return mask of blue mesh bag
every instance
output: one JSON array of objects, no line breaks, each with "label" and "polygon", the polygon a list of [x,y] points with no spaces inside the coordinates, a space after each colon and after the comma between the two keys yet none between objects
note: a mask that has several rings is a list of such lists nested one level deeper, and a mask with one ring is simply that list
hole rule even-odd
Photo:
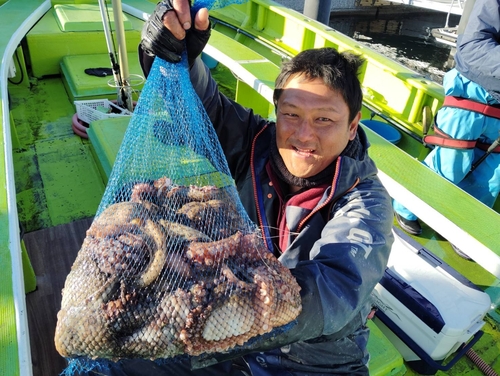
[{"label": "blue mesh bag", "polygon": [[[212,125],[190,81],[186,53],[181,62],[173,64],[156,57],[124,137],[99,208],[65,283],[55,336],[56,348],[62,356],[72,359],[98,359],[113,361],[130,358],[165,359],[231,351],[293,322],[301,310],[299,287],[290,272],[266,248],[256,225],[250,220],[241,203],[222,150]],[[228,3],[199,3],[193,7],[219,7]]]}]

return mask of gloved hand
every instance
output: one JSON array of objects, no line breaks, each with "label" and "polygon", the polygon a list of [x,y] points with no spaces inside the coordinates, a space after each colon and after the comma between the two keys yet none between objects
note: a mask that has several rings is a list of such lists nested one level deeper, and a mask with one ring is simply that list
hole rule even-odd
[{"label": "gloved hand", "polygon": [[202,51],[209,39],[210,35],[210,24],[206,30],[199,30],[193,26],[186,32],[185,41],[181,39],[176,38],[172,32],[166,27],[163,21],[164,16],[168,11],[177,12],[173,5],[172,0],[164,0],[157,4],[155,10],[143,27],[142,34],[141,46],[144,52],[150,56],[157,56],[167,61],[175,63],[180,62],[182,53],[186,45],[189,64],[191,65],[196,58]]},{"label": "gloved hand", "polygon": [[209,39],[211,34],[211,26],[209,23],[208,29],[204,30],[198,30],[194,27],[187,31],[186,40],[187,55],[188,59],[188,63],[190,67],[193,65],[195,59],[201,54]]}]

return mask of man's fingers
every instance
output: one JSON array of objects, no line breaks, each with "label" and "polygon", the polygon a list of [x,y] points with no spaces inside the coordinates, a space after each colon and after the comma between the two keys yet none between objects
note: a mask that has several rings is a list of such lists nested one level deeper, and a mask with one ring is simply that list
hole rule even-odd
[{"label": "man's fingers", "polygon": [[166,12],[164,16],[163,17],[163,25],[172,33],[175,38],[179,40],[183,40],[185,38],[186,34],[185,30],[182,26],[178,17],[175,11],[173,10],[169,10],[171,11]]},{"label": "man's fingers", "polygon": [[172,2],[174,9],[177,14],[178,19],[180,24],[184,30],[188,30],[191,26],[191,16],[190,9],[189,0],[173,0]]},{"label": "man's fingers", "polygon": [[209,13],[207,8],[201,8],[196,14],[194,20],[194,24],[196,29],[202,31],[208,29],[209,25],[210,25],[209,18]]}]

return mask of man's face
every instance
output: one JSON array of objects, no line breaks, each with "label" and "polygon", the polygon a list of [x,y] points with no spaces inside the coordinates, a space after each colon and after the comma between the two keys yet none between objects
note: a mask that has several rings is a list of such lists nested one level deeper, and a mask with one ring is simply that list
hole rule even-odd
[{"label": "man's face", "polygon": [[278,101],[277,108],[276,134],[278,150],[289,172],[297,177],[306,178],[316,175],[333,162],[345,148],[349,140],[353,140],[355,137],[361,113],[358,113],[354,120],[349,123],[349,109],[341,94],[325,85],[322,79],[306,80],[301,76],[294,76],[287,83]]}]

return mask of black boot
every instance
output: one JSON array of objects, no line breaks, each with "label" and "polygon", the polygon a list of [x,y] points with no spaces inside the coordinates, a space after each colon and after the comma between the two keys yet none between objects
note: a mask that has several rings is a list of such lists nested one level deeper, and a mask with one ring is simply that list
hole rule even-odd
[{"label": "black boot", "polygon": [[474,260],[467,255],[467,254],[462,251],[457,247],[455,245],[451,244],[451,246],[455,252],[456,254],[465,259],[469,261],[473,261]]},{"label": "black boot", "polygon": [[401,216],[397,213],[395,213],[396,219],[400,227],[405,231],[413,235],[419,235],[422,233],[422,229],[420,224],[418,220],[408,220]]}]

